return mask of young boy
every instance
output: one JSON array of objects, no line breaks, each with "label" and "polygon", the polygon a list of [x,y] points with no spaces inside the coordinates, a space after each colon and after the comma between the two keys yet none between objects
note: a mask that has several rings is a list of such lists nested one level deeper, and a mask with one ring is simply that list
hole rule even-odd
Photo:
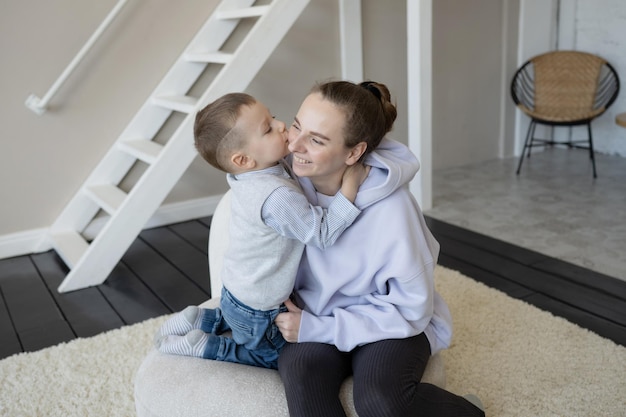
[{"label": "young boy", "polygon": [[[230,230],[230,244],[225,255],[222,276],[223,286],[219,309],[206,309],[190,306],[164,323],[156,337],[157,348],[161,352],[241,363],[276,369],[279,352],[286,342],[273,322],[279,312],[286,311],[283,303],[291,294],[300,260],[305,244],[324,248],[333,244],[340,235],[361,213],[353,204],[358,188],[369,172],[362,164],[356,164],[344,173],[342,188],[327,210],[309,204],[283,159],[289,154],[287,130],[284,123],[274,119],[266,107],[251,96],[241,93],[231,93],[220,98],[207,106],[197,114],[194,129],[195,144],[199,154],[213,166],[227,173],[227,180],[232,190]],[[219,335],[227,330],[232,330],[232,338]]]}]

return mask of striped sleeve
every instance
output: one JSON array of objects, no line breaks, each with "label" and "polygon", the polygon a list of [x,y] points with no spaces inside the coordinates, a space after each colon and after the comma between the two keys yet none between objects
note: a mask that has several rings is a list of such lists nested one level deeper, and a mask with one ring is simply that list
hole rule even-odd
[{"label": "striped sleeve", "polygon": [[288,187],[280,187],[273,191],[264,203],[262,209],[262,216],[265,223],[281,235],[322,249],[332,245],[346,228],[350,226],[358,216],[361,211],[348,200],[339,191],[327,209],[311,205],[302,193]]}]

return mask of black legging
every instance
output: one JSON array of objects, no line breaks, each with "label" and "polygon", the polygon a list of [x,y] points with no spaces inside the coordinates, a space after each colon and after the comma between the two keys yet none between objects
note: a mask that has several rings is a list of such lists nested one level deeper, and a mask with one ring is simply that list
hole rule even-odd
[{"label": "black legging", "polygon": [[346,417],[345,412],[339,398],[339,389],[344,380],[350,375],[355,376],[353,393],[355,408],[360,417],[383,417],[452,416],[457,417],[484,416],[483,412],[463,398],[431,384],[420,382],[430,355],[430,346],[425,334],[405,339],[384,340],[359,347],[350,352],[341,352],[332,345],[317,343],[303,343],[287,344],[280,355],[278,365],[280,374],[284,384],[290,417]]}]

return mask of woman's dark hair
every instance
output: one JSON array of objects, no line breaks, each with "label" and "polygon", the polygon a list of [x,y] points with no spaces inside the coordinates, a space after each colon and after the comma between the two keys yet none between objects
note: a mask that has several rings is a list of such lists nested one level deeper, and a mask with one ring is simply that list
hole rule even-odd
[{"label": "woman's dark hair", "polygon": [[346,120],[344,128],[345,146],[352,147],[361,142],[366,142],[367,148],[364,155],[370,152],[378,146],[382,139],[392,128],[397,115],[396,105],[391,102],[390,93],[386,85],[371,81],[367,81],[357,84],[347,81],[333,81],[317,84],[312,88],[311,93],[319,93],[325,99],[345,110]]}]

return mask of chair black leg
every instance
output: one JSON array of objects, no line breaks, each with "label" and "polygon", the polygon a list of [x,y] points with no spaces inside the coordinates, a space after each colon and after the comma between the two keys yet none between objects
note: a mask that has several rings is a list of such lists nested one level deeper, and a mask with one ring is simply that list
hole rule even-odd
[{"label": "chair black leg", "polygon": [[531,120],[527,133],[524,144],[524,146],[521,153],[520,158],[517,169],[516,174],[519,175],[524,158],[524,155],[526,151],[527,148],[528,150],[528,157],[530,157],[530,148],[532,144],[532,136],[534,136],[534,132],[535,122],[534,120]]},{"label": "chair black leg", "polygon": [[594,150],[593,145],[592,132],[591,125],[590,121],[587,125],[588,129],[589,145],[590,158],[592,162],[593,174],[593,178],[597,178],[596,168]]},{"label": "chair black leg", "polygon": [[534,134],[536,129],[537,123],[533,120],[531,124],[530,141],[528,145],[527,158],[530,158],[531,156],[531,152],[534,142]]}]

